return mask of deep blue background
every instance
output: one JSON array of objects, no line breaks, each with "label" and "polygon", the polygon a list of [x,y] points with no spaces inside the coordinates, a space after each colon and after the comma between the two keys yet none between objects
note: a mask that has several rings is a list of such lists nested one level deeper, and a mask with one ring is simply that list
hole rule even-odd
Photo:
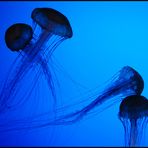
[{"label": "deep blue background", "polygon": [[[142,76],[145,83],[145,87],[142,94],[147,97],[148,95],[148,72],[147,68],[148,52],[148,2],[0,2],[0,71],[0,76],[1,80],[4,79],[10,65],[17,55],[17,53],[10,52],[8,48],[6,47],[4,39],[5,30],[11,25],[18,22],[27,23],[31,25],[32,21],[30,16],[33,9],[37,7],[51,7],[61,12],[68,18],[73,29],[73,37],[70,39],[63,42],[57,49],[54,54],[56,58],[65,69],[72,77],[73,79],[87,87],[92,89],[101,84],[113,76],[112,75],[122,68],[123,66],[128,65],[136,69]],[[49,145],[76,146],[120,146],[124,145],[124,132],[123,127],[117,116],[120,102],[113,106],[102,113],[74,125],[58,127],[55,130],[53,138],[50,137],[51,128],[47,128],[36,130],[29,132],[20,132],[16,134],[13,132],[0,134],[0,145],[29,145],[34,146],[41,145],[45,146]],[[71,91],[69,85],[59,80],[68,91]],[[62,100],[64,104],[67,100],[67,104],[71,103],[71,99],[66,99],[66,101]],[[44,88],[42,86],[42,92],[41,94],[45,96]],[[26,113],[31,111],[31,108],[27,108]],[[148,141],[145,140],[144,145],[148,145]],[[145,139],[147,139],[148,135],[147,133]],[[43,105],[39,107],[42,109]],[[77,87],[77,84],[73,84]],[[72,92],[70,96],[73,96]]]}]

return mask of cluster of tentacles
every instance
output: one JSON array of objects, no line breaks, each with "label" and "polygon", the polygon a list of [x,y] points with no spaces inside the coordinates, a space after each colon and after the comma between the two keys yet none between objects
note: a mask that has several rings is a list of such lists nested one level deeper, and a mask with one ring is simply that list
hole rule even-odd
[{"label": "cluster of tentacles", "polygon": [[[95,96],[90,102],[82,107],[68,111],[64,115],[57,111],[57,98],[56,89],[54,83],[52,70],[48,63],[51,59],[53,53],[59,44],[65,40],[71,38],[73,34],[71,26],[67,17],[62,14],[56,10],[49,8],[37,8],[32,11],[31,17],[35,25],[31,26],[27,24],[21,23],[14,24],[7,29],[5,35],[5,41],[7,46],[10,50],[19,54],[12,65],[8,74],[7,78],[4,83],[0,93],[0,115],[10,110],[17,109],[17,107],[28,100],[30,94],[36,83],[39,79],[42,73],[46,78],[50,93],[52,94],[54,110],[57,115],[52,118],[47,117],[47,119],[41,122],[42,121],[35,119],[38,117],[32,117],[29,125],[25,126],[25,122],[29,123],[29,119],[21,121],[17,120],[12,121],[14,127],[9,124],[5,130],[1,124],[2,131],[19,130],[28,128],[37,128],[47,126],[72,124],[80,120],[86,116],[93,113],[95,109],[100,109],[98,113],[113,105],[117,102],[121,101],[119,112],[118,116],[123,124],[125,131],[125,142],[126,146],[139,146],[141,139],[142,134],[143,136],[144,128],[147,124],[148,108],[148,100],[143,96],[141,96],[144,86],[144,82],[142,78],[138,72],[129,66],[125,66],[114,75],[102,91]],[[33,79],[34,82],[30,90],[28,90],[26,97],[17,97],[18,91],[22,86],[22,82],[31,69],[33,70],[34,68],[37,69],[35,75]]]}]

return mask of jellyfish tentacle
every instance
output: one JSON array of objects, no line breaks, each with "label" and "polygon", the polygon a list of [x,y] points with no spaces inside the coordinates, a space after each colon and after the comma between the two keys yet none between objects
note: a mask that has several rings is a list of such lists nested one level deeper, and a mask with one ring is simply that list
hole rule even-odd
[{"label": "jellyfish tentacle", "polygon": [[58,42],[56,42],[50,51],[50,52],[47,53],[46,58],[47,59],[49,59],[50,58],[52,54],[55,50],[65,39],[64,38],[60,38],[62,39],[58,40]]},{"label": "jellyfish tentacle", "polygon": [[[11,75],[12,73],[13,77],[9,80],[8,81],[8,82],[4,84],[5,86],[4,88],[6,92],[4,94],[4,92],[2,93],[0,99],[1,97],[1,106],[5,106],[11,99],[14,95],[15,96],[17,86],[23,77],[24,77],[25,73],[31,66],[28,67],[28,65],[22,63],[18,68],[18,64],[17,67],[17,72],[15,68],[15,71],[12,71]],[[3,107],[0,108],[3,109]]]},{"label": "jellyfish tentacle", "polygon": [[[31,85],[29,90],[26,90],[26,93],[24,93],[24,96],[20,97],[20,101],[18,102],[16,102],[18,103],[14,105],[16,106],[17,104],[17,110],[19,106],[20,107],[25,103],[26,103],[27,100],[29,100],[29,98],[31,95],[35,87],[36,86],[39,79],[42,75],[42,72],[40,66],[37,71],[36,73],[35,71],[35,76],[33,77],[33,81],[32,85]],[[13,104],[12,106],[11,104],[10,108],[11,110],[15,109]],[[31,69],[30,70],[30,71],[33,70],[34,72],[33,68]]]},{"label": "jellyfish tentacle", "polygon": [[57,101],[56,97],[57,99],[56,94],[53,80],[52,79],[52,75],[49,68],[47,63],[46,60],[44,60],[41,56],[40,60],[41,64],[40,62],[41,66],[41,67],[43,71],[44,75],[47,80],[47,84],[48,84],[54,100],[54,107],[55,109],[53,110],[56,110]]},{"label": "jellyfish tentacle", "polygon": [[6,89],[7,85],[7,82],[8,84],[10,77],[11,79],[11,74],[13,70],[12,69],[14,68],[14,64],[16,67],[18,60],[19,62],[20,54],[13,62],[11,65],[6,77],[3,83],[3,84],[0,95],[0,100],[2,100],[2,97],[1,96]]},{"label": "jellyfish tentacle", "polygon": [[39,40],[35,43],[31,49],[29,47],[29,51],[25,49],[22,51],[26,53],[29,58],[29,60],[33,61],[35,58],[35,56],[36,58],[38,54],[39,55],[42,50],[41,50],[43,45],[48,39],[46,38],[51,37],[51,34],[45,32],[45,33],[42,34]]},{"label": "jellyfish tentacle", "polygon": [[131,126],[130,137],[130,141],[129,146],[135,146],[137,143],[136,144],[137,140],[137,135],[138,137],[137,128],[137,124],[136,120],[132,119],[131,119],[130,123],[131,121]]}]

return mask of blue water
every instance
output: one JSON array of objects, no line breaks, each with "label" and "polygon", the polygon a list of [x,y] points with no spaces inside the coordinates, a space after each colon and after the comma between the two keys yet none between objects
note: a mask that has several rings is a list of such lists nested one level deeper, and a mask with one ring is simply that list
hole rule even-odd
[{"label": "blue water", "polygon": [[[68,18],[73,30],[73,37],[63,42],[54,52],[55,61],[58,61],[64,68],[64,72],[69,74],[71,78],[65,74],[62,74],[56,71],[58,80],[62,90],[59,94],[59,105],[66,105],[81,101],[79,99],[85,99],[84,93],[92,89],[92,95],[94,89],[99,86],[100,89],[102,89],[103,84],[113,76],[118,71],[124,66],[129,65],[138,71],[144,79],[145,85],[142,95],[146,97],[148,96],[147,58],[148,40],[148,2],[0,2],[0,9],[1,13],[0,18],[0,52],[1,56],[0,61],[0,77],[2,82],[5,77],[11,64],[18,54],[10,51],[6,46],[4,38],[6,29],[11,25],[15,23],[26,23],[32,25],[31,13],[34,8],[41,7],[49,7],[57,10],[64,14]],[[123,126],[118,118],[118,114],[120,102],[118,102],[106,110],[99,114],[96,114],[75,124],[53,127],[47,127],[39,129],[21,131],[17,131],[4,132],[0,134],[0,145],[15,146],[73,146],[124,146],[124,131]],[[52,100],[47,99],[48,93],[48,89],[45,82],[41,80],[41,82],[30,97],[30,100],[36,98],[31,105],[27,103],[24,112],[10,113],[6,115],[6,118],[19,118],[25,114],[26,115],[40,113],[41,111],[46,109]],[[142,143],[142,145],[147,146],[148,129],[147,127],[145,139]],[[77,109],[77,107],[72,106],[70,110]]]}]

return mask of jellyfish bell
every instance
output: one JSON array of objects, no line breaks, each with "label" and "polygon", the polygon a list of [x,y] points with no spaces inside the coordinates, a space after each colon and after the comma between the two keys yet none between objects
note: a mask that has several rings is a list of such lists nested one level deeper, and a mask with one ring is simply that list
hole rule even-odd
[{"label": "jellyfish bell", "polygon": [[[122,85],[126,85],[127,82],[127,84],[126,91],[132,90],[133,92],[133,94],[140,95],[142,92],[144,88],[144,81],[140,74],[134,69],[132,67],[128,66],[124,66],[119,72],[119,75],[117,79],[118,81],[115,82],[114,85],[116,84],[118,85],[120,81],[120,84],[122,84],[118,87],[122,87]],[[128,86],[130,86],[130,89],[128,89],[127,90]],[[125,92],[123,90],[121,91]],[[124,89],[125,87],[122,88]]]},{"label": "jellyfish bell", "polygon": [[41,27],[46,30],[54,34],[65,37],[66,38],[71,38],[73,34],[72,29],[68,20],[63,14],[58,11],[51,8],[35,8],[32,12],[31,18]]},{"label": "jellyfish bell", "polygon": [[124,127],[125,133],[125,145],[128,146],[140,146],[142,137],[144,134],[145,130],[148,120],[148,100],[144,96],[136,95],[132,95],[127,97],[121,102],[119,110],[119,112],[118,116]]},{"label": "jellyfish bell", "polygon": [[124,99],[120,105],[120,108],[119,117],[133,119],[142,118],[144,116],[148,116],[148,101],[144,96],[132,95],[133,96],[129,96]]},{"label": "jellyfish bell", "polygon": [[128,79],[131,80],[131,85],[133,85],[133,89],[137,95],[140,95],[142,92],[144,88],[144,81],[140,74],[135,70],[131,67],[129,66],[125,66],[122,70],[121,75],[124,75],[124,79]]},{"label": "jellyfish bell", "polygon": [[14,24],[7,29],[5,33],[5,42],[7,46],[10,50],[14,52],[14,51],[17,52],[21,53],[21,57],[22,55],[26,55],[26,59],[25,60],[28,58],[30,61],[30,62],[34,61],[31,55],[32,54],[34,53],[32,52],[31,52],[35,45],[33,45],[33,30],[31,26],[27,24],[23,23],[17,23],[15,24]]},{"label": "jellyfish bell", "polygon": [[[41,50],[43,51],[39,51],[46,55],[47,60],[51,56],[57,46],[62,43],[65,39],[71,38],[73,34],[71,26],[67,18],[62,14],[56,10],[49,8],[35,8],[32,12],[31,17],[36,26],[38,26],[40,27],[36,27],[41,29],[40,33],[37,28],[37,32],[35,27],[34,31],[34,35],[38,34],[37,36],[36,43],[38,50],[41,46],[48,47]],[[36,49],[35,50],[36,52],[40,52]]]},{"label": "jellyfish bell", "polygon": [[5,35],[5,42],[8,48],[12,51],[18,51],[24,49],[29,43],[33,36],[33,31],[31,27],[31,26],[28,25],[23,23],[16,23],[18,24],[14,24],[7,29]]}]

